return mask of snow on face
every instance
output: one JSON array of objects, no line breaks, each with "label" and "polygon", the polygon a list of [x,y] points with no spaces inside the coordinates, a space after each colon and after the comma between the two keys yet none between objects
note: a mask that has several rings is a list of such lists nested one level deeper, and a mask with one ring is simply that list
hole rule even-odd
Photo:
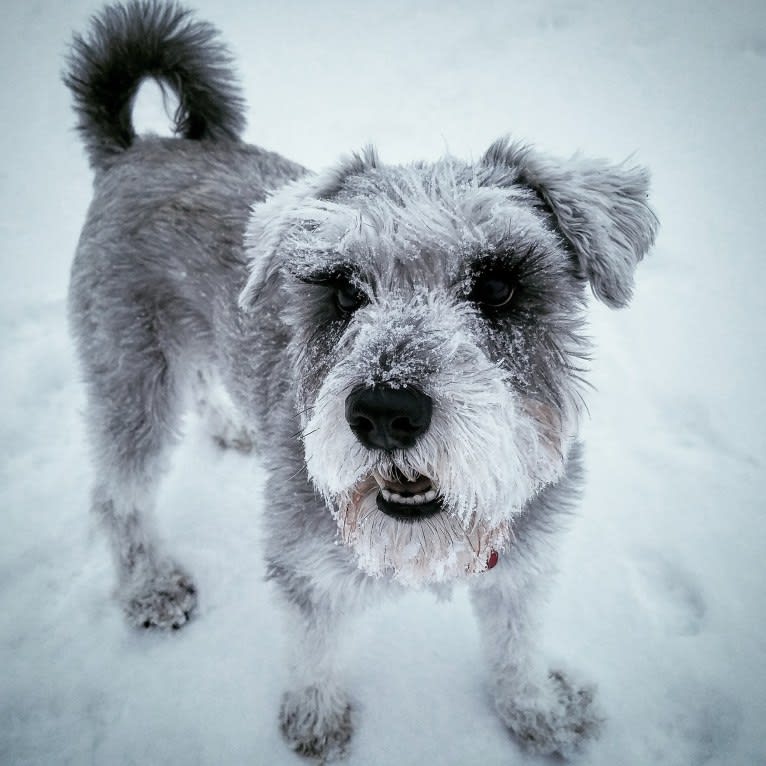
[{"label": "snow on face", "polygon": [[[370,574],[390,574],[409,584],[440,581],[484,569],[490,549],[503,549],[511,530],[510,521],[541,488],[560,477],[576,426],[577,362],[585,348],[579,333],[583,297],[566,253],[526,190],[482,185],[482,177],[471,168],[446,159],[435,166],[375,169],[349,178],[331,200],[307,196],[289,213],[279,248],[286,256],[285,318],[292,331],[289,352],[299,383],[296,405],[300,414],[308,474],[337,519],[342,541],[355,549],[360,567]],[[362,445],[345,420],[345,399],[354,388],[375,386],[414,387],[433,401],[432,424],[411,448],[385,452]],[[380,487],[372,479],[375,472],[429,478],[441,499],[443,511],[424,520],[402,521],[380,512],[375,501]],[[476,284],[491,274],[513,290],[509,304],[496,311],[476,300]],[[356,298],[353,311],[338,310],[339,288]]]}]

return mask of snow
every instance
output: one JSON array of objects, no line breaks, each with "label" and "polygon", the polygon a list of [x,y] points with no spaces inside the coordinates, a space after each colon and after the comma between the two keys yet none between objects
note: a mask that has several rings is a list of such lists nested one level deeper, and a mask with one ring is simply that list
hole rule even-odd
[{"label": "snow", "polygon": [[[596,683],[609,722],[602,738],[579,761],[590,766],[720,764],[750,766],[765,762],[766,678],[763,486],[766,400],[757,393],[765,376],[763,292],[766,264],[761,224],[764,206],[766,93],[766,6],[761,2],[527,2],[247,3],[242,0],[198,0],[199,14],[219,26],[234,49],[250,103],[249,139],[317,169],[373,139],[384,161],[479,155],[495,138],[509,131],[553,153],[599,155],[618,161],[631,154],[653,171],[653,200],[662,225],[657,247],[639,269],[633,307],[618,314],[594,303],[592,329],[597,344],[587,437],[589,482],[580,513],[562,547],[560,576],[546,605],[544,647],[553,659]],[[177,635],[144,635],[129,631],[109,595],[114,583],[105,543],[86,512],[91,475],[80,414],[83,396],[66,329],[64,301],[69,264],[89,198],[91,177],[74,131],[69,96],[58,79],[66,42],[98,2],[5,3],[0,45],[2,158],[0,170],[2,416],[0,442],[0,762],[11,764],[300,764],[281,742],[275,714],[286,677],[279,617],[262,577],[258,513],[264,477],[252,460],[215,450],[193,422],[161,495],[160,530],[197,579],[202,597],[198,618]],[[367,614],[346,638],[347,674],[360,714],[349,765],[542,763],[521,754],[490,709],[476,629],[463,591],[447,604],[417,593]],[[140,110],[140,124],[156,124],[160,108],[148,92]]]}]

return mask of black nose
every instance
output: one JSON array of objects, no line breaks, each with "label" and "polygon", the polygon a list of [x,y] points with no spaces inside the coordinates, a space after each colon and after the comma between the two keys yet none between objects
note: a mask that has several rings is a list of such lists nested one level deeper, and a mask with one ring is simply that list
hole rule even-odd
[{"label": "black nose", "polygon": [[389,451],[399,448],[410,448],[419,436],[426,432],[430,424],[432,411],[432,401],[430,397],[415,388],[390,388],[383,385],[370,388],[359,388],[352,391],[346,399],[345,414],[350,427],[360,442],[369,448],[377,448]]}]

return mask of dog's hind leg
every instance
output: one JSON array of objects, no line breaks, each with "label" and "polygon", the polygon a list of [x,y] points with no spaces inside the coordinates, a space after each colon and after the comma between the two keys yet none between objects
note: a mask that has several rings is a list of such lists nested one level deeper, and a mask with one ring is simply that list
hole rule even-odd
[{"label": "dog's hind leg", "polygon": [[[117,344],[108,332],[89,332],[85,338],[79,332],[81,354],[88,384],[88,420],[95,460],[96,482],[93,494],[93,507],[108,535],[118,572],[118,595],[130,623],[138,627],[179,628],[187,621],[196,603],[196,589],[187,573],[162,551],[152,523],[152,516],[156,492],[167,450],[175,438],[182,397],[179,365],[168,358],[160,343],[156,317],[152,311],[123,306],[113,308],[108,321],[117,321],[122,313],[122,331]],[[74,320],[80,331],[87,326],[82,315]]]},{"label": "dog's hind leg", "polygon": [[196,589],[189,575],[177,564],[160,551],[151,522],[147,517],[151,510],[153,500],[151,490],[114,481],[98,483],[93,493],[93,505],[108,533],[118,569],[118,595],[129,622],[136,627],[170,629],[178,629],[188,621],[196,604]]}]

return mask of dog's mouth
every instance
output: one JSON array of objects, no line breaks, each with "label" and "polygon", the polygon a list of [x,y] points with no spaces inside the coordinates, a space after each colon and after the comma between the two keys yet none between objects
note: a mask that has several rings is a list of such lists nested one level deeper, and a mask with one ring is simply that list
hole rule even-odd
[{"label": "dog's mouth", "polygon": [[410,522],[423,519],[442,511],[442,499],[432,479],[419,473],[414,479],[409,479],[394,467],[391,477],[383,476],[378,470],[374,471],[373,476],[379,488],[376,498],[377,507],[382,512],[398,520]]}]

